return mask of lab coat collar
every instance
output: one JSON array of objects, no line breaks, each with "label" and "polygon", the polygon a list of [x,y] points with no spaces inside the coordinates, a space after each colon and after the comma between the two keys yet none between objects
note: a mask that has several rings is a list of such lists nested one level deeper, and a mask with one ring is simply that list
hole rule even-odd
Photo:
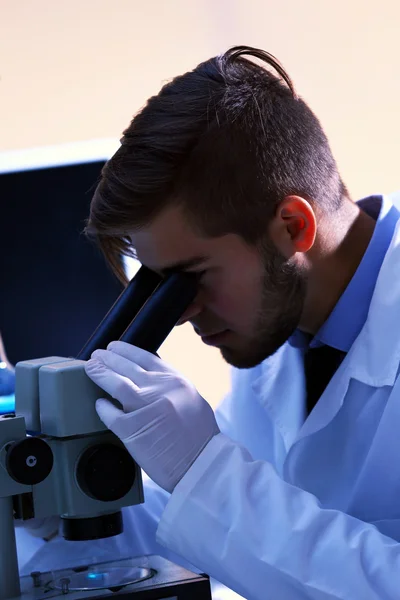
[{"label": "lab coat collar", "polygon": [[259,374],[254,380],[251,387],[257,401],[267,413],[282,437],[286,450],[290,448],[305,419],[305,387],[303,363],[303,350],[286,343],[273,355],[256,368]]}]

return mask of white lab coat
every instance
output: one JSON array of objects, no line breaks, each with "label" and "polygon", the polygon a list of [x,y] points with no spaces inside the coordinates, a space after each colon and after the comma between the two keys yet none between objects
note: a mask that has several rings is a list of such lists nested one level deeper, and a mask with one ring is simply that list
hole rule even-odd
[{"label": "white lab coat", "polygon": [[[381,269],[365,326],[311,414],[304,423],[305,394],[302,351],[285,344],[276,354],[254,369],[234,371],[232,391],[216,413],[222,432],[211,441],[170,496],[149,481],[144,505],[124,510],[126,533],[113,539],[84,545],[58,539],[46,545],[25,567],[24,572],[74,563],[80,558],[106,559],[110,556],[159,552],[181,563],[180,555],[250,600],[325,600],[329,599],[394,600],[400,598],[400,467],[396,464],[400,451],[400,381],[398,375],[400,360],[400,230],[398,226]],[[157,540],[177,555],[165,552],[154,542],[158,524]]]}]

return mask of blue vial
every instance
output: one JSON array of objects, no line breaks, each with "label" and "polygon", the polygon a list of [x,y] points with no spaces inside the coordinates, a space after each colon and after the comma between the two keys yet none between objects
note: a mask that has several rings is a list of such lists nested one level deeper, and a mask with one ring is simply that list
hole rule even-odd
[{"label": "blue vial", "polygon": [[0,361],[0,414],[5,414],[9,413],[14,412],[15,408],[15,374],[14,370],[8,367],[7,363]]}]

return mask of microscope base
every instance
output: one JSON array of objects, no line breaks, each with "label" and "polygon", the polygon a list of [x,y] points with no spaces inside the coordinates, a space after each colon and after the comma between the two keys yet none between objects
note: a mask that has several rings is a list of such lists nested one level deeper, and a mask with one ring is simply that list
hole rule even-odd
[{"label": "microscope base", "polygon": [[[211,600],[209,577],[191,572],[159,556],[138,557],[50,572],[35,574],[21,578],[21,595],[8,600],[48,600],[51,596],[51,600],[105,600],[113,598],[115,600]],[[125,583],[132,580],[131,573],[141,573],[142,577],[134,583]],[[37,587],[33,587],[36,580]]]}]

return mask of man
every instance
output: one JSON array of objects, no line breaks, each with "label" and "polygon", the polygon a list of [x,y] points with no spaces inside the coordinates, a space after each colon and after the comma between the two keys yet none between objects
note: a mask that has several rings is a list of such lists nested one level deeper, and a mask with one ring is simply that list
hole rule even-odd
[{"label": "man", "polygon": [[250,599],[397,599],[400,587],[400,475],[393,459],[399,451],[399,332],[400,282],[398,213],[388,198],[377,196],[356,204],[350,199],[321,126],[307,105],[297,96],[290,78],[270,54],[247,47],[237,47],[167,84],[132,121],[115,156],[107,163],[92,202],[88,232],[96,237],[116,273],[122,278],[121,254],[135,254],[144,265],[164,275],[177,270],[199,273],[199,293],[180,321],[190,321],[205,343],[216,346],[234,368],[232,392],[215,416],[193,386],[159,358],[127,344],[113,342],[107,350],[96,351],[87,365],[87,375],[122,404],[121,409],[101,398],[96,405],[101,420],[118,435],[148,476],[169,494],[159,512],[158,541],[237,592]]}]

